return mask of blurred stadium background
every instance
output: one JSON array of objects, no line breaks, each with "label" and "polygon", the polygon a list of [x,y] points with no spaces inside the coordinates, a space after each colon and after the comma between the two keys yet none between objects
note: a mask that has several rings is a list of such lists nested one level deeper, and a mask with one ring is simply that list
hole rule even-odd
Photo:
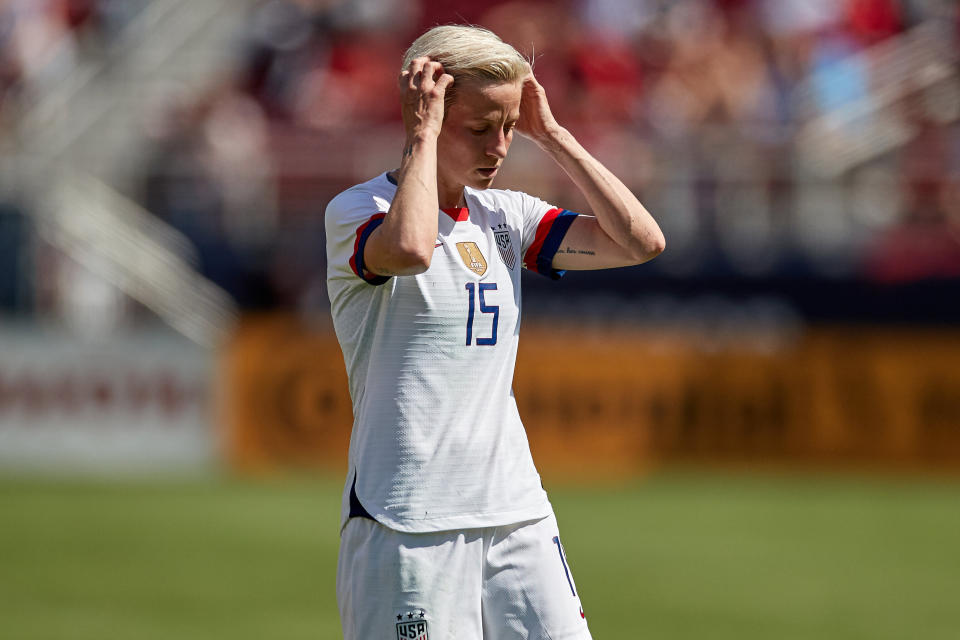
[{"label": "blurred stadium background", "polygon": [[[645,267],[569,275],[558,284],[526,279],[525,323],[515,387],[537,460],[557,508],[594,634],[599,638],[959,638],[960,537],[960,8],[953,0],[486,0],[0,0],[0,638],[338,638],[333,591],[339,493],[351,417],[342,360],[331,330],[325,288],[323,209],[334,193],[394,166],[403,139],[393,84],[403,50],[423,28],[449,22],[481,23],[529,54],[560,121],[635,190],[664,227],[668,251]],[[517,139],[498,186],[516,187],[575,210],[585,205],[561,174],[526,141]]]}]

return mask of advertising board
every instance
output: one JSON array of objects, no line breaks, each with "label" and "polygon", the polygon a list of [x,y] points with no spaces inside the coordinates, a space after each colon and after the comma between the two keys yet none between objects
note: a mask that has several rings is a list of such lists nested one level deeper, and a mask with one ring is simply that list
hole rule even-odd
[{"label": "advertising board", "polygon": [[211,463],[216,455],[211,396],[212,354],[171,332],[160,328],[114,335],[93,342],[59,330],[8,326],[0,328],[0,468],[41,469],[64,471],[81,468],[99,471],[140,471],[203,466]]}]

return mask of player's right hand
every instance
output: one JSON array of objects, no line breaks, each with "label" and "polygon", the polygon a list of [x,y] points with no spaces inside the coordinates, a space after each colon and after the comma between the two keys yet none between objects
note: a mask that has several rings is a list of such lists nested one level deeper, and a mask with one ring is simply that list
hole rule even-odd
[{"label": "player's right hand", "polygon": [[454,79],[450,74],[445,73],[441,64],[426,57],[412,59],[407,69],[400,73],[398,81],[401,93],[402,115],[408,139],[424,135],[438,136],[443,123],[444,113],[444,99],[447,88],[453,83]]}]

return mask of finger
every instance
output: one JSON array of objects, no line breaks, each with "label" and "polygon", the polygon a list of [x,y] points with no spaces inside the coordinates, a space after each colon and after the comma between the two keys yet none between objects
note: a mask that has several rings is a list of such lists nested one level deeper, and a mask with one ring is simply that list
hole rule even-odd
[{"label": "finger", "polygon": [[409,70],[405,70],[401,71],[398,77],[398,85],[401,90],[407,88],[410,74]]},{"label": "finger", "polygon": [[423,66],[430,60],[428,58],[422,57],[413,59],[409,65],[408,88],[415,91],[420,84],[422,77]]},{"label": "finger", "polygon": [[427,75],[435,82],[444,74],[444,69],[442,64],[438,62],[434,61],[430,61],[424,68],[424,74]]},{"label": "finger", "polygon": [[422,91],[426,92],[432,90],[439,77],[443,75],[443,68],[441,64],[433,61],[429,61],[424,66],[422,72],[422,78],[420,86]]},{"label": "finger", "polygon": [[441,93],[445,93],[449,86],[454,82],[454,78],[451,74],[444,73],[436,80],[436,90]]},{"label": "finger", "polygon": [[422,92],[427,92],[433,89],[435,82],[436,70],[440,65],[434,62],[429,62],[423,65],[421,80],[419,85]]}]

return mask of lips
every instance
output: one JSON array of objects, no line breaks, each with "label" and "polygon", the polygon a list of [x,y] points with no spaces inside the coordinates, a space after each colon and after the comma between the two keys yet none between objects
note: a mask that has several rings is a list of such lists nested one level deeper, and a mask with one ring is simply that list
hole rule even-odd
[{"label": "lips", "polygon": [[491,177],[495,175],[499,167],[491,167],[489,168],[481,168],[477,170],[480,173],[486,177]]}]

